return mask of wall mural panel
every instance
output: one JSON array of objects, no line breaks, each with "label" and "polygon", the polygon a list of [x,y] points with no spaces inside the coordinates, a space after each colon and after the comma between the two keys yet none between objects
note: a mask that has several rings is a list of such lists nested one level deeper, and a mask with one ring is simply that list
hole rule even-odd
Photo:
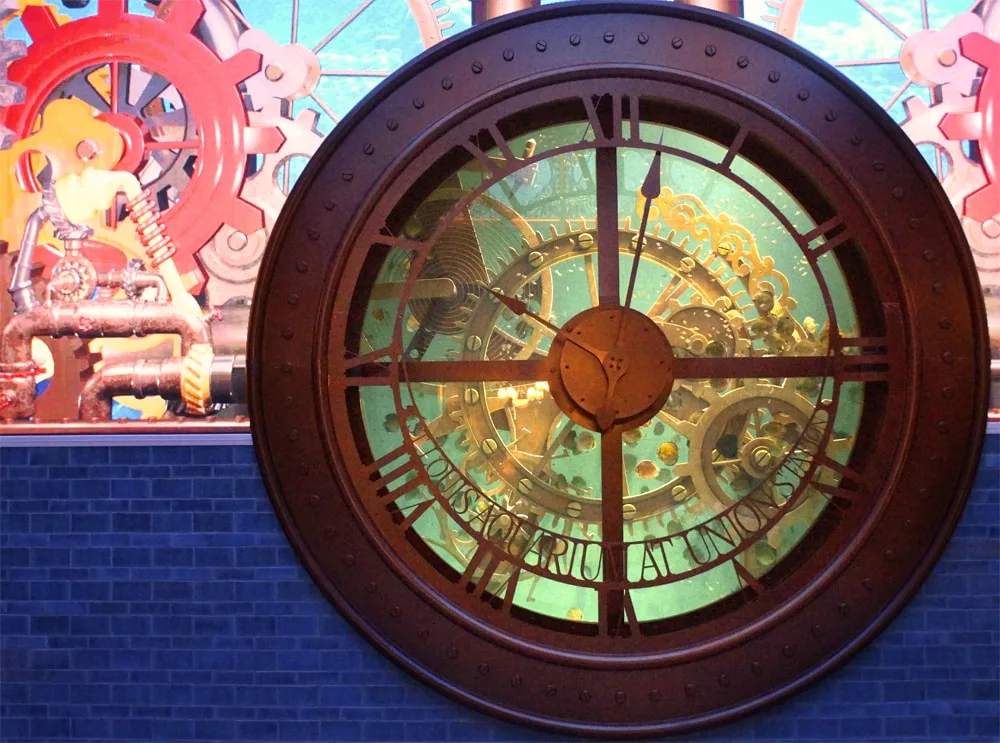
[{"label": "wall mural panel", "polygon": [[[257,271],[270,231],[293,184],[323,138],[352,107],[390,73],[431,45],[471,26],[467,0],[245,0],[166,0],[153,4],[118,0],[51,4],[30,0],[0,2],[3,30],[0,105],[2,187],[0,199],[0,427],[4,432],[245,430],[246,331]],[[920,148],[960,215],[979,271],[990,314],[994,358],[1000,360],[1000,229],[993,111],[1000,79],[988,69],[1000,34],[1000,4],[991,0],[835,0],[745,0],[745,18],[790,37],[837,66],[888,110]]]}]

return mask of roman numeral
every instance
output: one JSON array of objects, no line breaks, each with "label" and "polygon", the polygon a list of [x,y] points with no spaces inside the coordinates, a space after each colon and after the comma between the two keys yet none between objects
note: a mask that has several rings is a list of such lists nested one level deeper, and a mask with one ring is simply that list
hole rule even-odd
[{"label": "roman numeral", "polygon": [[740,582],[748,588],[754,593],[754,598],[764,593],[765,589],[764,585],[754,576],[750,573],[748,569],[734,558],[731,562]]},{"label": "roman numeral", "polygon": [[[815,262],[822,255],[834,249],[851,238],[852,234],[847,228],[841,216],[835,216],[805,234],[799,235],[798,241],[801,248],[811,262]],[[820,237],[824,237],[824,242],[814,248],[810,244]]]},{"label": "roman numeral", "polygon": [[[514,153],[510,144],[500,132],[496,124],[492,124],[482,130],[472,139],[463,142],[463,146],[473,155],[483,168],[495,176],[518,169],[523,160]],[[484,133],[489,137],[500,152],[501,158],[490,157],[485,150],[481,148],[479,144]]]},{"label": "roman numeral", "polygon": [[[890,377],[891,365],[897,361],[896,354],[891,352],[888,338],[876,337],[872,338],[841,338],[837,343],[839,352],[836,358],[836,370],[839,377],[846,381],[878,381],[887,382]],[[844,348],[860,348],[861,354],[843,354]]]},{"label": "roman numeral", "polygon": [[630,126],[627,142],[639,142],[639,100],[637,96],[627,94],[613,93],[586,97],[582,99],[597,144],[605,146],[625,142],[623,122],[625,121],[625,104],[628,103],[628,119]]},{"label": "roman numeral", "polygon": [[[823,495],[833,502],[843,505],[850,505],[859,496],[865,494],[869,489],[869,477],[825,455],[819,455],[816,459],[817,465],[837,473],[840,477],[839,485],[832,485],[818,481],[818,475],[809,483],[810,487]],[[855,484],[856,489],[845,488],[844,481]]]},{"label": "roman numeral", "polygon": [[615,637],[626,637],[639,636],[639,623],[630,592],[626,589],[606,589],[601,597],[599,615],[599,625],[601,633]]},{"label": "roman numeral", "polygon": [[[410,492],[426,482],[425,472],[419,461],[412,452],[409,446],[403,444],[376,460],[364,469],[373,489],[379,493],[379,497],[388,503],[394,502],[404,495]],[[409,474],[414,472],[416,476],[406,481],[392,490],[387,490],[390,484]],[[389,469],[392,465],[402,459],[402,462]],[[383,474],[386,469],[390,470]]]}]

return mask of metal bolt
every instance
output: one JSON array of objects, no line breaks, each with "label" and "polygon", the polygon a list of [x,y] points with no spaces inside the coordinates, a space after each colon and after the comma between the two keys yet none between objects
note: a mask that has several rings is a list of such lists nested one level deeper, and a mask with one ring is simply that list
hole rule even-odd
[{"label": "metal bolt", "polygon": [[441,87],[445,90],[451,90],[453,86],[453,81],[448,77],[444,77],[441,82]]},{"label": "metal bolt", "polygon": [[482,452],[488,456],[491,455],[497,451],[498,447],[497,441],[491,438],[487,438],[482,442],[481,447]]},{"label": "metal bolt", "polygon": [[324,208],[328,211],[332,211],[335,207],[336,203],[332,200],[328,199],[323,202]]},{"label": "metal bolt", "polygon": [[886,162],[879,160],[873,161],[873,169],[879,172],[885,171],[886,166]]},{"label": "metal bolt", "polygon": [[588,702],[591,698],[591,692],[588,690],[581,690],[579,693],[579,697],[580,701],[584,702]]},{"label": "metal bolt", "polygon": [[676,49],[680,49],[683,45],[683,40],[680,36],[676,36],[672,38],[671,43],[672,48]]},{"label": "metal bolt", "polygon": [[898,187],[893,188],[892,193],[893,198],[898,201],[904,199],[905,192],[902,187],[896,186]]},{"label": "metal bolt", "polygon": [[369,155],[369,156],[373,154],[375,150],[374,145],[370,143],[366,143],[363,147],[363,151],[365,155]]},{"label": "metal bolt", "polygon": [[479,61],[474,61],[471,66],[471,69],[474,74],[480,74],[483,70],[483,64]]},{"label": "metal bolt", "polygon": [[637,510],[635,505],[631,504],[624,504],[622,509],[623,513],[623,519],[627,521],[635,518]]},{"label": "metal bolt", "polygon": [[310,228],[307,230],[307,234],[310,239],[314,241],[318,240],[320,236],[320,231],[315,228]]},{"label": "metal bolt", "polygon": [[472,335],[467,338],[466,343],[466,349],[474,352],[480,350],[482,346],[482,340],[480,336],[476,335]]},{"label": "metal bolt", "polygon": [[389,118],[386,123],[387,129],[391,131],[396,131],[399,125],[399,121],[394,118]]},{"label": "metal bolt", "polygon": [[538,52],[545,52],[547,48],[547,42],[543,40],[539,40],[535,45]]},{"label": "metal bolt", "polygon": [[862,143],[863,139],[860,134],[853,134],[850,139],[851,145],[858,146]]},{"label": "metal bolt", "polygon": [[515,56],[514,50],[507,47],[503,52],[502,56],[505,61],[509,62],[513,60]]},{"label": "metal bolt", "polygon": [[742,56],[737,59],[737,66],[741,69],[745,69],[749,64],[749,60],[746,56]]},{"label": "metal bolt", "polygon": [[615,34],[612,32],[605,32],[603,36],[604,41],[609,44],[613,43],[615,39]]},{"label": "metal bolt", "polygon": [[536,268],[542,265],[544,261],[544,257],[542,253],[538,251],[532,251],[528,256],[528,261],[531,266]]},{"label": "metal bolt", "polygon": [[944,293],[945,288],[943,282],[937,281],[932,285],[932,290],[935,294],[940,295]]},{"label": "metal bolt", "polygon": [[803,88],[798,91],[797,95],[798,99],[802,101],[806,101],[810,96],[810,92],[806,89]]},{"label": "metal bolt", "polygon": [[780,79],[780,72],[776,70],[771,70],[768,75],[768,80],[772,83],[777,83]]},{"label": "metal bolt", "polygon": [[355,563],[355,559],[354,555],[349,553],[344,556],[344,561],[345,565],[349,566],[353,566]]},{"label": "metal bolt", "polygon": [[274,63],[266,64],[264,72],[266,79],[272,82],[280,81],[284,75],[284,71],[280,65]]},{"label": "metal bolt", "polygon": [[464,395],[464,399],[467,405],[473,405],[477,404],[480,398],[480,395],[477,389],[473,388],[466,388]]},{"label": "metal bolt", "polygon": [[649,40],[649,35],[645,32],[639,32],[637,39],[639,43],[645,45]]},{"label": "metal bolt", "polygon": [[712,44],[708,44],[705,48],[705,52],[706,56],[710,57],[714,57],[717,52],[717,47]]},{"label": "metal bolt", "polygon": [[423,108],[425,104],[423,99],[419,97],[415,97],[412,102],[413,107],[419,110]]},{"label": "metal bolt", "polygon": [[342,174],[342,179],[346,182],[351,182],[353,179],[353,172],[349,171],[347,171]]},{"label": "metal bolt", "polygon": [[618,704],[622,704],[626,702],[627,697],[624,691],[619,690],[615,694],[615,700]]},{"label": "metal bolt", "polygon": [[765,447],[759,447],[752,452],[752,460],[755,466],[762,469],[770,465],[773,458],[771,452]]},{"label": "metal bolt", "polygon": [[570,502],[566,507],[566,512],[569,517],[574,518],[578,518],[582,513],[582,507],[580,503],[576,502]]},{"label": "metal bolt", "polygon": [[292,306],[296,306],[299,301],[299,295],[295,293],[291,293],[287,298],[287,303]]},{"label": "metal bolt", "polygon": [[294,335],[294,330],[290,327],[284,327],[281,332],[282,337],[286,339],[291,339]]},{"label": "metal bolt", "polygon": [[242,250],[247,246],[249,241],[247,235],[239,231],[235,231],[227,237],[227,247],[234,252],[238,252]]},{"label": "metal bolt", "polygon": [[296,429],[291,429],[288,434],[289,441],[297,441],[299,438],[299,431]]},{"label": "metal bolt", "polygon": [[934,250],[930,248],[923,250],[923,256],[926,261],[933,261],[936,255]]},{"label": "metal bolt", "polygon": [[532,489],[532,481],[528,478],[521,478],[518,483],[518,492],[523,495],[526,495],[530,493]]},{"label": "metal bolt", "polygon": [[588,250],[592,248],[594,244],[594,237],[589,233],[581,233],[577,238],[577,247],[582,250]]},{"label": "metal bolt", "polygon": [[580,35],[575,33],[570,36],[569,41],[572,46],[577,46],[581,43],[582,39]]}]

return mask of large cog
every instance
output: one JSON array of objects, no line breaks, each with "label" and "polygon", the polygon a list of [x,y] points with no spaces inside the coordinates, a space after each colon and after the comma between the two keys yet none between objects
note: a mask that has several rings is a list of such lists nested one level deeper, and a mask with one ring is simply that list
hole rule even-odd
[{"label": "large cog", "polygon": [[[100,0],[96,15],[59,26],[51,9],[33,6],[24,10],[22,21],[33,41],[25,57],[10,64],[9,79],[26,86],[25,102],[4,109],[0,122],[21,138],[30,134],[56,88],[75,76],[87,83],[76,87],[106,109],[126,141],[125,160],[133,171],[160,152],[197,152],[191,178],[162,218],[178,249],[174,258],[190,291],[198,292],[206,279],[193,256],[225,223],[248,234],[264,227],[264,212],[240,197],[248,153],[272,153],[283,144],[280,130],[250,126],[238,84],[260,70],[261,59],[258,53],[245,49],[224,61],[192,33],[204,12],[203,0],[176,3],[159,19],[128,13],[127,0]],[[185,106],[186,119],[198,125],[185,125],[183,141],[157,141],[143,125],[142,113],[170,87],[175,88]],[[110,62],[116,79],[121,66],[139,66],[152,74],[137,102],[121,101],[116,80],[112,79],[111,101],[105,100],[87,80],[92,71]]]},{"label": "large cog", "polygon": [[[25,52],[25,45],[23,41],[5,38],[2,25],[0,27],[0,108],[9,106],[23,102],[24,96],[24,90],[22,86],[8,80],[7,67],[10,62],[24,56]],[[14,137],[14,133],[0,122],[0,149],[4,149],[10,146]],[[14,11],[8,9],[13,0],[0,0],[0,21],[6,13]]]}]

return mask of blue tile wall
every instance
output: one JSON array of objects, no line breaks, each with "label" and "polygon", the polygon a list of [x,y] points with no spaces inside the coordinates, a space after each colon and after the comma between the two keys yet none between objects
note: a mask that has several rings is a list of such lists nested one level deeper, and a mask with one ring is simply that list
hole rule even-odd
[{"label": "blue tile wall", "polygon": [[[329,606],[298,563],[275,518],[249,447],[0,449],[0,740],[7,741],[429,741],[556,740],[470,712],[409,677],[371,648]],[[990,435],[975,489],[954,538],[927,583],[889,629],[844,668],[789,701],[732,725],[690,737],[699,741],[998,741],[1000,730],[1000,436]]]}]

